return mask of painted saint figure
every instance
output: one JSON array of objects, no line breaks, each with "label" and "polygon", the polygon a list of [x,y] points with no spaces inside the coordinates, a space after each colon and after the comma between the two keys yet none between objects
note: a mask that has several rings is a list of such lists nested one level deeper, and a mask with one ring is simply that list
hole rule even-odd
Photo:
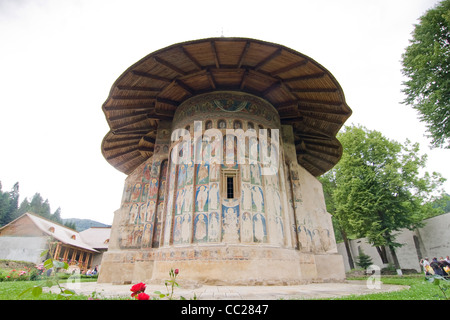
[{"label": "painted saint figure", "polygon": [[201,242],[206,241],[207,235],[207,220],[206,215],[202,213],[202,214],[197,215],[195,223],[195,239],[197,242]]},{"label": "painted saint figure", "polygon": [[254,241],[257,242],[265,242],[266,230],[265,223],[265,219],[260,213],[256,213],[253,218],[254,230]]},{"label": "painted saint figure", "polygon": [[208,191],[206,186],[199,186],[197,189],[197,195],[196,199],[197,207],[197,211],[202,212],[203,212],[208,209],[207,208],[208,192]]}]

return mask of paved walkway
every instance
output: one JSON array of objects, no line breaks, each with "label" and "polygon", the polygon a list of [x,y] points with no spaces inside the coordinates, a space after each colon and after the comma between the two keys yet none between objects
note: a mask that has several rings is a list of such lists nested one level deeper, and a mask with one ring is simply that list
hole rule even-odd
[{"label": "paved walkway", "polygon": [[[343,283],[315,283],[302,285],[282,286],[215,286],[205,285],[193,288],[175,288],[174,293],[174,297],[182,296],[189,300],[195,296],[200,300],[266,300],[289,299],[311,299],[337,297],[355,294],[365,294],[395,291],[407,288],[407,286],[392,285],[380,284],[380,288],[370,288],[365,281],[350,280]],[[73,283],[73,289],[79,294],[91,295],[94,291],[101,297],[129,297],[131,293],[130,289],[132,285],[117,285],[105,283],[89,282]],[[147,285],[145,292],[151,295],[155,290],[166,294],[166,288],[162,285]]]}]

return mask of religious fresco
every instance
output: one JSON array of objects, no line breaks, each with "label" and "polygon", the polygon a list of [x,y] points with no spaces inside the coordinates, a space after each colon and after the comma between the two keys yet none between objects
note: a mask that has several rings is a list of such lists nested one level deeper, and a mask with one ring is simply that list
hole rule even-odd
[{"label": "religious fresco", "polygon": [[195,218],[194,227],[194,242],[205,242],[207,241],[208,233],[208,217],[206,213],[197,213]]},{"label": "religious fresco", "polygon": [[250,180],[250,165],[246,163],[240,165],[241,171],[241,177],[242,181],[247,182],[251,181]]},{"label": "religious fresco", "polygon": [[[164,214],[165,191],[166,183],[168,168],[168,161],[164,160],[161,165],[159,187],[157,201],[156,203],[152,203],[149,205],[147,210],[151,209],[150,213],[154,213],[156,211],[155,217],[149,215],[148,219],[151,230],[153,233],[153,237],[151,238],[151,247],[159,247],[160,241],[162,218]],[[150,242],[146,242],[143,244],[149,244]]]},{"label": "religious fresco", "polygon": [[148,183],[150,182],[151,174],[152,163],[146,163],[143,171],[142,182],[144,183]]},{"label": "religious fresco", "polygon": [[208,185],[200,185],[196,187],[196,193],[195,200],[196,198],[195,205],[195,211],[198,212],[204,212],[208,211],[208,194],[209,190],[208,189]]},{"label": "religious fresco", "polygon": [[164,208],[164,195],[168,164],[167,160],[157,160],[146,163],[142,170],[142,174],[138,176],[135,183],[126,183],[126,188],[123,198],[123,208],[128,208],[128,218],[123,226],[122,233],[120,237],[120,246],[126,248],[155,247],[159,247],[159,233],[161,229],[161,218]]},{"label": "religious fresco", "polygon": [[135,184],[133,186],[130,198],[130,202],[139,202],[141,198],[142,184],[143,183],[139,182]]},{"label": "religious fresco", "polygon": [[260,243],[267,242],[267,232],[266,228],[265,217],[260,213],[255,213],[253,217],[253,239],[255,243]]},{"label": "religious fresco", "polygon": [[218,242],[221,240],[220,237],[220,226],[219,213],[216,211],[209,213],[208,222],[208,241],[211,242]]},{"label": "religious fresco", "polygon": [[242,210],[251,210],[252,208],[252,199],[251,188],[251,184],[247,183],[243,183],[242,186],[241,204]]},{"label": "religious fresco", "polygon": [[198,165],[197,166],[197,185],[206,184],[209,182],[209,164],[205,163],[203,163]]},{"label": "religious fresco", "polygon": [[[126,184],[123,194],[124,206],[128,205],[129,215],[127,230],[129,236],[124,238],[123,245],[127,247],[158,247],[163,223],[164,223],[164,234],[162,238],[164,245],[182,245],[190,243],[213,243],[221,242],[255,244],[268,243],[282,246],[298,243],[302,251],[307,252],[329,250],[329,230],[314,227],[317,213],[304,211],[300,177],[296,168],[285,169],[290,176],[288,180],[282,180],[278,172],[271,175],[263,175],[259,155],[259,147],[258,138],[247,138],[247,145],[239,146],[236,139],[223,139],[223,149],[212,148],[210,144],[221,140],[208,137],[190,141],[192,155],[195,150],[202,161],[168,165],[169,161],[158,158],[150,160],[142,168],[141,178]],[[231,175],[235,172],[239,187],[233,199],[222,199],[221,190],[221,177],[224,171]],[[263,127],[257,123],[247,124],[243,118],[235,119],[225,117],[216,121],[208,121],[211,130],[223,120],[226,128]],[[215,163],[210,161],[218,149],[223,151],[224,163]],[[239,104],[235,101],[229,105],[231,110],[239,105],[247,111],[251,104]],[[238,153],[245,159],[245,163],[238,163]],[[285,172],[284,166],[280,165],[281,172]],[[188,126],[192,128],[196,124],[191,122]],[[232,163],[226,162],[232,158]]]},{"label": "religious fresco", "polygon": [[149,191],[150,185],[149,183],[145,183],[143,188],[142,190],[140,202],[146,202],[147,200],[148,194],[149,196]]},{"label": "religious fresco", "polygon": [[212,163],[210,166],[210,170],[209,175],[210,181],[219,181],[220,174],[220,170],[221,166],[220,164]]},{"label": "religious fresco", "polygon": [[251,183],[255,185],[261,185],[261,169],[259,164],[250,164],[251,179]]},{"label": "religious fresco", "polygon": [[211,210],[217,210],[219,209],[220,197],[219,188],[219,184],[217,183],[212,183],[210,184],[209,197],[209,203],[208,203],[210,211]]},{"label": "religious fresco", "polygon": [[242,213],[241,222],[241,242],[246,243],[252,243],[254,238],[253,231],[253,226],[252,215],[250,212],[246,211]]},{"label": "religious fresco", "polygon": [[[262,176],[259,162],[248,164],[249,160],[246,156],[247,164],[237,164],[236,151],[236,142],[233,147],[229,146],[234,154],[233,163],[228,165],[204,162],[197,164],[192,163],[168,166],[170,162],[157,160],[150,162],[143,167],[142,179],[131,185],[127,185],[123,196],[130,203],[129,224],[135,226],[126,228],[128,235],[122,243],[122,247],[159,247],[159,234],[161,230],[161,222],[165,222],[165,231],[163,239],[165,245],[195,243],[221,242],[238,243],[267,243],[270,235],[270,243],[283,245],[285,230],[283,222],[280,189],[278,174],[271,176]],[[235,199],[221,199],[220,188],[220,176],[223,169],[236,169],[241,181],[240,192]],[[167,198],[165,195],[167,182]]]},{"label": "religious fresco", "polygon": [[[217,99],[211,101],[208,97],[197,96],[192,98],[179,106],[175,115],[173,121],[183,127],[188,124],[185,119],[191,118],[195,115],[198,120],[206,120],[199,117],[205,115],[211,118],[218,118],[217,127],[221,129],[230,128],[235,128],[241,120],[252,121],[257,117],[267,126],[279,127],[280,125],[278,113],[272,105],[261,99],[254,96],[245,95],[242,99],[237,92],[231,93],[223,92],[216,94]],[[231,117],[237,113],[239,114],[239,121],[227,124],[225,119],[220,119],[226,114]]]},{"label": "religious fresco", "polygon": [[264,210],[264,197],[263,192],[261,187],[257,186],[253,186],[252,189],[251,193],[252,197],[252,210],[255,212],[263,212]]},{"label": "religious fresco", "polygon": [[240,241],[239,210],[239,205],[230,206],[223,204],[222,207],[222,241],[229,243],[236,243]]},{"label": "religious fresco", "polygon": [[122,206],[126,204],[124,203],[128,203],[131,195],[132,186],[131,183],[127,182],[126,181],[124,187],[123,191],[122,198],[121,202]]},{"label": "religious fresco", "polygon": [[192,214],[194,190],[193,191],[194,172],[195,168],[193,164],[178,164],[177,186],[174,190],[175,200],[174,199],[175,206],[173,222],[173,230],[172,243],[177,244],[190,243],[191,239],[193,218]]}]

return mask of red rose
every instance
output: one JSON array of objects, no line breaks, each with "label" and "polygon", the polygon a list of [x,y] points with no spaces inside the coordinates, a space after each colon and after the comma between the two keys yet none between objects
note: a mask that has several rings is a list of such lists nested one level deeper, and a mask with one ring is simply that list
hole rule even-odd
[{"label": "red rose", "polygon": [[131,289],[129,290],[133,292],[131,295],[131,297],[133,297],[139,294],[144,292],[146,288],[146,285],[143,283],[140,283],[133,285]]},{"label": "red rose", "polygon": [[175,269],[175,275],[178,275],[179,271],[179,269]]},{"label": "red rose", "polygon": [[139,293],[137,296],[137,300],[149,300],[150,296],[147,294],[143,292]]}]

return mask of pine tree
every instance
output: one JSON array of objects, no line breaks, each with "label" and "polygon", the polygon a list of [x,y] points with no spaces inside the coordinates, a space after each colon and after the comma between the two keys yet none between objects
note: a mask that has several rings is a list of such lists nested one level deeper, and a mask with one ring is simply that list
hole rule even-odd
[{"label": "pine tree", "polygon": [[366,269],[371,265],[373,264],[371,257],[363,252],[363,250],[360,250],[360,252],[358,256],[356,258],[356,264],[360,267],[364,269]]},{"label": "pine tree", "polygon": [[17,211],[18,200],[19,194],[18,195],[19,186],[18,182],[15,184],[11,192],[4,192],[1,190],[2,186],[0,182],[0,226],[6,225],[14,219]]}]

